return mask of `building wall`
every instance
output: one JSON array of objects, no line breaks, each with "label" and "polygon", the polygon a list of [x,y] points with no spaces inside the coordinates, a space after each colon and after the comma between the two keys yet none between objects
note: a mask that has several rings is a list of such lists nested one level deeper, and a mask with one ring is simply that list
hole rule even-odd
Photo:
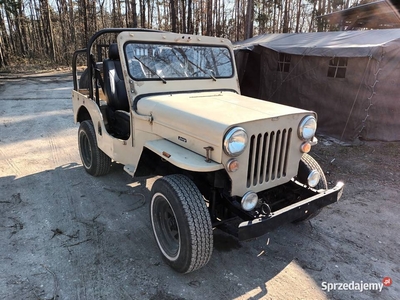
[{"label": "building wall", "polygon": [[[400,102],[395,89],[399,90],[400,66],[398,53],[388,53],[388,48],[380,61],[371,57],[347,58],[347,64],[344,78],[327,77],[331,57],[304,56],[290,55],[290,68],[283,71],[282,64],[278,67],[283,55],[269,49],[256,47],[253,52],[253,56],[249,55],[242,81],[242,93],[249,96],[315,111],[318,115],[318,131],[345,140],[352,140],[356,138],[382,140],[400,140]],[[259,70],[253,67],[259,65]],[[386,128],[390,126],[390,131]],[[396,113],[397,117],[392,115]]]}]

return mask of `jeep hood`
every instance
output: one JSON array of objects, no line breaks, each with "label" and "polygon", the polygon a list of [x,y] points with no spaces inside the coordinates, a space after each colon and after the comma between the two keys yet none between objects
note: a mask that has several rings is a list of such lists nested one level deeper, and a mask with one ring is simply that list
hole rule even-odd
[{"label": "jeep hood", "polygon": [[[222,138],[228,128],[234,125],[238,125],[257,120],[271,118],[277,120],[283,116],[297,115],[311,112],[262,100],[247,97],[231,92],[203,92],[205,93],[175,94],[151,96],[140,99],[137,103],[137,112],[143,115],[152,115],[154,124],[161,125],[190,136],[205,141],[209,144],[213,144],[217,146],[221,144]],[[174,141],[177,137],[172,137]]]}]

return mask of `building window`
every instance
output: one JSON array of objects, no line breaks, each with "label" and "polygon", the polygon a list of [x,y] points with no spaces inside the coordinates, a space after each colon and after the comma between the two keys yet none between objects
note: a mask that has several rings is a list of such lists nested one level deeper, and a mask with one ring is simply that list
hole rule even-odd
[{"label": "building window", "polygon": [[277,71],[284,72],[289,72],[290,66],[291,56],[290,54],[280,53],[279,52],[278,62]]},{"label": "building window", "polygon": [[346,70],[347,66],[347,62],[348,58],[339,57],[335,57],[335,58],[330,59],[329,64],[327,77],[339,78],[345,78]]}]

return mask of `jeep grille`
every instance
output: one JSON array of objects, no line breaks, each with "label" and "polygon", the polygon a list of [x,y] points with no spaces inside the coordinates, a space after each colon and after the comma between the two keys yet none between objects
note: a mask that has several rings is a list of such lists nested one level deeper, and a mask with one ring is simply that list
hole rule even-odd
[{"label": "jeep grille", "polygon": [[256,135],[252,135],[250,139],[249,161],[247,176],[247,187],[255,186],[262,183],[272,181],[286,176],[287,165],[292,129],[290,128],[281,130],[264,133],[260,133]]}]

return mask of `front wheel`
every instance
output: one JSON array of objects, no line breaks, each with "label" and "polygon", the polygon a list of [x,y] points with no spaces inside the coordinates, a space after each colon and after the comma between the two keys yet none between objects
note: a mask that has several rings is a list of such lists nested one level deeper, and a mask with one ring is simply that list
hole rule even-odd
[{"label": "front wheel", "polygon": [[99,176],[107,174],[110,170],[111,160],[104,152],[99,149],[97,143],[95,130],[93,124],[91,120],[86,120],[80,123],[78,133],[78,138],[79,150],[83,166],[88,173],[94,176]]},{"label": "front wheel", "polygon": [[206,205],[202,195],[196,186],[190,179],[183,175],[171,175],[160,178],[156,181],[152,188],[152,197],[150,205],[150,215],[154,234],[156,241],[164,259],[172,268],[181,273],[188,273],[196,270],[204,266],[209,260],[211,256],[213,248],[213,237],[211,219]]},{"label": "front wheel", "polygon": [[[313,170],[318,171],[320,175],[320,179],[318,183],[314,188],[318,190],[323,189],[324,191],[328,189],[327,181],[324,173],[321,167],[318,163],[313,157],[308,154],[303,154],[303,155],[299,164],[299,173],[297,177],[297,180],[304,184],[307,184],[307,177],[309,173]],[[305,216],[294,221],[294,223],[306,221],[311,219],[315,217],[320,213],[322,209],[318,209],[315,213]]]}]

